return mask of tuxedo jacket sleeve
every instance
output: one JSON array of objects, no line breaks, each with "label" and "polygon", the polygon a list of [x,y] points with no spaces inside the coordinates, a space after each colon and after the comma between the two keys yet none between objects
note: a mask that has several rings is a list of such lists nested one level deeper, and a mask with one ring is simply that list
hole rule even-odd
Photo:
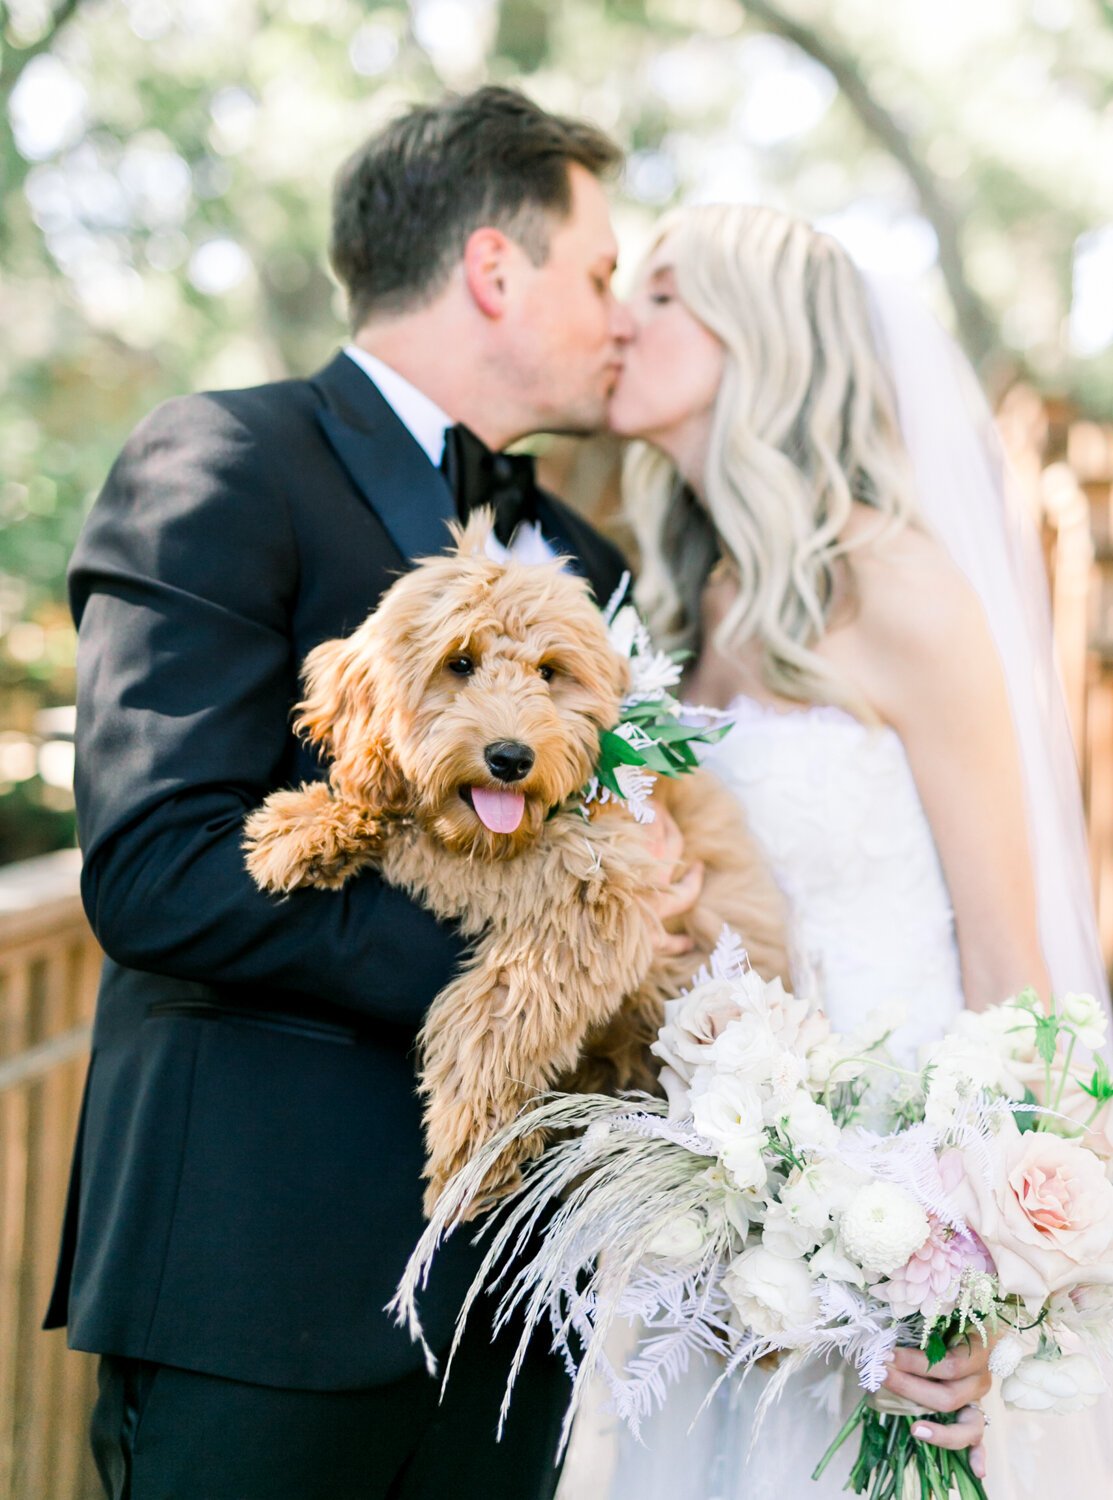
[{"label": "tuxedo jacket sleeve", "polygon": [[280,902],[256,889],[246,870],[241,845],[244,817],[268,792],[307,768],[290,764],[289,715],[298,694],[298,668],[291,622],[302,581],[294,502],[280,447],[269,449],[220,398],[193,395],[162,406],[134,433],[111,474],[82,537],[71,568],[71,599],[78,628],[77,798],[80,836],[85,853],[83,898],[94,930],[106,953],[122,966],[204,983],[296,992],[387,1020],[417,1024],[428,998],[448,982],[461,950],[455,934],[369,871],[338,892],[301,891]]}]

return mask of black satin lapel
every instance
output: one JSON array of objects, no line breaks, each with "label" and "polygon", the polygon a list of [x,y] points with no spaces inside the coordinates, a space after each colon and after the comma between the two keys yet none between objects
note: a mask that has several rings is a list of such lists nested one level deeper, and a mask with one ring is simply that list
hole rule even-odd
[{"label": "black satin lapel", "polygon": [[342,354],[315,379],[326,400],[316,417],[331,447],[405,559],[409,561],[442,552],[449,541],[447,522],[455,517],[455,505],[446,481],[367,375]]},{"label": "black satin lapel", "polygon": [[564,559],[567,570],[588,580],[595,588],[595,581],[581,530],[568,516],[562,514],[545,490],[537,490],[537,519],[543,535],[555,552]]}]

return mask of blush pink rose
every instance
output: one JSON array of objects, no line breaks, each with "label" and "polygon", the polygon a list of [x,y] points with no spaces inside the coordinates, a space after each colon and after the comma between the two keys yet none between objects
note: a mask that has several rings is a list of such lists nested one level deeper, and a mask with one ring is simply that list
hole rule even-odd
[{"label": "blush pink rose", "polygon": [[1054,1134],[1033,1131],[1021,1133],[1011,1117],[1005,1119],[991,1147],[989,1182],[974,1155],[966,1156],[964,1176],[952,1191],[952,1201],[991,1254],[1003,1292],[1019,1296],[1034,1316],[1050,1294],[1081,1282],[1113,1284],[1113,1188],[1094,1152]]}]

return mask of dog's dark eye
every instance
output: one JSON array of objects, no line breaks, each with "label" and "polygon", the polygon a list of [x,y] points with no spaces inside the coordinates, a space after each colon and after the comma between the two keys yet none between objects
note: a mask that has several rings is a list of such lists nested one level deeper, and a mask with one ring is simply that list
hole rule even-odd
[{"label": "dog's dark eye", "polygon": [[547,682],[552,680],[556,671],[555,667],[547,663],[542,663],[538,668],[539,673],[543,680]]},{"label": "dog's dark eye", "polygon": [[465,654],[460,654],[449,659],[446,663],[448,670],[459,676],[470,676],[474,670],[474,663],[471,657]]}]

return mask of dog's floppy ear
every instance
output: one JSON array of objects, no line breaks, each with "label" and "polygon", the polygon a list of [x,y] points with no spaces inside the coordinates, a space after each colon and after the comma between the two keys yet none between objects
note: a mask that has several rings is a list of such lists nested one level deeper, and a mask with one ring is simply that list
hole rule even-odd
[{"label": "dog's floppy ear", "polygon": [[326,641],[307,654],[302,671],[306,694],[295,710],[294,731],[331,758],[330,782],[346,798],[368,807],[384,809],[402,804],[405,784],[386,743],[384,702],[387,687],[379,680],[382,664],[374,634],[366,624],[349,637]]}]

